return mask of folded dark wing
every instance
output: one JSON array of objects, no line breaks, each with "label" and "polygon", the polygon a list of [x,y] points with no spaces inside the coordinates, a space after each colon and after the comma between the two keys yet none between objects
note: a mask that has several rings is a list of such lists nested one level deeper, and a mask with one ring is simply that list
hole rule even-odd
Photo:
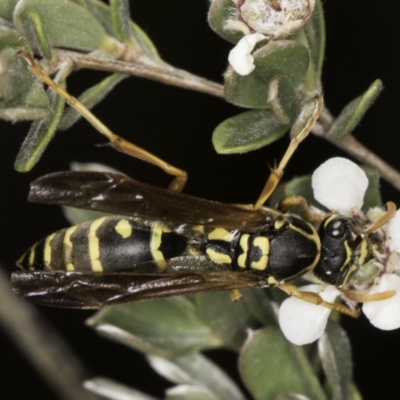
[{"label": "folded dark wing", "polygon": [[216,202],[176,192],[139,182],[120,174],[99,172],[84,172],[68,171],[46,175],[32,182],[29,197],[29,201],[51,204],[55,204],[105,212],[162,221],[166,220],[181,223],[221,226],[234,229],[261,230],[269,224],[270,217],[268,212],[261,210],[254,211],[241,208],[234,205]]}]

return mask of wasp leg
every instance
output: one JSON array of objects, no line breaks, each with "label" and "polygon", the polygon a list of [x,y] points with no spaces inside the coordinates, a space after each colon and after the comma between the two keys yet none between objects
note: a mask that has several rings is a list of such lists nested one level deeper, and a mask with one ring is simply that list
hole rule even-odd
[{"label": "wasp leg", "polygon": [[186,171],[181,170],[171,165],[154,155],[115,134],[107,127],[90,111],[81,103],[53,81],[36,63],[35,60],[26,52],[20,49],[19,54],[27,60],[30,69],[36,76],[58,94],[65,99],[67,103],[77,111],[102,134],[107,137],[110,142],[111,147],[121,152],[152,164],[160,168],[166,173],[175,177],[168,188],[174,191],[182,191],[188,178]]},{"label": "wasp leg", "polygon": [[319,223],[325,219],[327,215],[324,213],[317,213],[313,212],[309,207],[307,202],[305,198],[301,196],[292,196],[283,199],[277,204],[277,209],[283,213],[287,213],[291,207],[297,207],[305,214],[305,218],[310,222],[314,222]]},{"label": "wasp leg", "polygon": [[336,311],[354,318],[358,318],[361,313],[359,309],[352,309],[346,305],[342,304],[334,303],[330,303],[325,301],[316,293],[304,291],[304,292],[298,290],[297,286],[287,282],[282,283],[278,283],[277,286],[290,295],[308,302],[316,305],[320,305],[329,309]]},{"label": "wasp leg", "polygon": [[392,297],[396,294],[395,290],[386,291],[377,293],[369,294],[360,294],[350,290],[343,290],[343,294],[349,299],[358,303],[362,303],[366,302],[375,301],[385,300]]},{"label": "wasp leg", "polygon": [[271,173],[257,201],[254,206],[254,209],[257,209],[261,207],[271,195],[274,191],[279,183],[283,175],[285,168],[293,154],[299,145],[308,135],[311,129],[318,118],[322,109],[323,105],[323,99],[322,95],[317,95],[315,98],[316,103],[314,112],[313,113],[305,126],[297,136],[291,140],[290,144],[278,166],[272,169]]},{"label": "wasp leg", "polygon": [[229,296],[232,301],[239,301],[242,296],[242,294],[239,289],[229,289],[228,292]]}]

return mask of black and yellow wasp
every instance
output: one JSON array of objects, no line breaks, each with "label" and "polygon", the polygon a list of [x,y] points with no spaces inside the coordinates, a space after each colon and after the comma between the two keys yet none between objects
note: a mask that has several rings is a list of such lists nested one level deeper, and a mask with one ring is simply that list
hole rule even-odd
[{"label": "black and yellow wasp", "polygon": [[[12,273],[12,288],[18,294],[42,304],[61,307],[96,308],[120,303],[217,290],[228,290],[232,298],[237,297],[239,288],[277,286],[294,296],[355,316],[359,312],[343,305],[326,303],[317,294],[298,291],[289,281],[311,271],[318,280],[342,289],[359,266],[371,259],[376,241],[372,234],[388,219],[366,229],[357,220],[334,214],[325,215],[317,232],[313,224],[316,218],[309,210],[304,199],[298,196],[283,200],[276,209],[261,207],[275,189],[286,165],[298,145],[307,135],[319,115],[322,105],[322,97],[316,96],[314,112],[303,129],[291,143],[281,162],[272,172],[256,204],[251,207],[219,203],[180,193],[186,181],[187,174],[119,137],[105,127],[75,99],[65,92],[40,70],[30,56],[23,53],[33,71],[44,81],[87,117],[110,141],[111,145],[118,150],[153,163],[176,177],[168,190],[141,183],[120,174],[104,172],[63,172],[47,175],[32,183],[29,199],[33,201],[101,211],[115,214],[59,231],[39,241],[19,259],[18,265],[22,270]],[[308,221],[286,213],[294,205],[300,206],[306,214]]]}]

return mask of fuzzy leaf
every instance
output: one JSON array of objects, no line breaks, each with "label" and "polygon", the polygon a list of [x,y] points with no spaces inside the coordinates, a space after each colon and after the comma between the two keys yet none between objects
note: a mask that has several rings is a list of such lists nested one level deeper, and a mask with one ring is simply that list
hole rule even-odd
[{"label": "fuzzy leaf", "polygon": [[226,40],[232,43],[237,43],[244,35],[244,33],[240,31],[236,31],[226,28],[226,22],[230,19],[237,14],[237,7],[232,0],[213,0],[210,6],[208,16],[208,21],[211,28],[219,35]]},{"label": "fuzzy leaf", "polygon": [[14,122],[19,120],[36,119],[44,118],[48,113],[48,100],[42,85],[37,81],[24,60],[17,55],[17,50],[12,46],[24,47],[25,42],[19,39],[16,35],[8,33],[4,33],[0,35],[0,63],[1,67],[0,80],[0,118],[9,120]]},{"label": "fuzzy leaf", "polygon": [[151,366],[163,377],[174,383],[206,388],[218,399],[235,400],[245,400],[244,396],[235,384],[223,370],[203,355],[199,353],[193,353],[184,356],[168,359],[156,356],[148,356],[148,360]]},{"label": "fuzzy leaf", "polygon": [[37,12],[31,10],[27,10],[21,13],[20,17],[21,21],[24,26],[24,31],[29,32],[29,39],[33,44],[34,47],[37,48],[41,56],[49,60],[52,58],[51,47],[41,17]]},{"label": "fuzzy leaf", "polygon": [[378,172],[375,168],[364,167],[363,170],[366,174],[369,182],[366,192],[364,196],[364,202],[362,208],[365,212],[371,208],[376,207],[380,207],[383,205],[380,190],[380,177]]},{"label": "fuzzy leaf", "polygon": [[251,108],[281,108],[288,122],[298,116],[299,108],[299,94],[306,79],[307,73],[309,66],[309,53],[306,47],[298,42],[285,40],[281,40],[267,43],[252,54],[254,58],[255,70],[248,75],[244,76],[238,75],[230,66],[225,75],[225,96],[227,101],[239,106]]},{"label": "fuzzy leaf", "polygon": [[113,400],[158,400],[153,397],[121,384],[107,378],[97,377],[84,382],[83,385],[86,389],[101,396],[106,399]]},{"label": "fuzzy leaf", "polygon": [[18,0],[1,0],[0,3],[0,17],[4,18],[11,21],[13,16],[13,12]]},{"label": "fuzzy leaf", "polygon": [[132,303],[110,307],[101,311],[88,320],[88,324],[93,327],[100,333],[112,339],[146,353],[169,357],[180,355],[207,348],[219,347],[223,343],[206,324],[198,317],[194,305],[187,299],[183,297],[177,297],[168,299],[147,301],[142,303]]},{"label": "fuzzy leaf", "polygon": [[318,342],[318,351],[329,386],[332,400],[345,400],[350,398],[350,387],[352,379],[352,370],[351,349],[350,342],[344,330],[336,323],[329,321],[326,330],[321,338]]},{"label": "fuzzy leaf", "polygon": [[261,324],[265,326],[273,325],[275,326],[277,325],[276,314],[267,295],[267,291],[258,289],[241,289],[243,297],[240,299],[246,306],[251,315]]},{"label": "fuzzy leaf", "polygon": [[83,7],[71,1],[61,0],[51,0],[51,8],[48,0],[20,0],[14,14],[14,24],[18,31],[35,44],[35,37],[26,25],[26,17],[27,13],[37,13],[40,17],[49,42],[52,47],[59,47],[87,51],[91,51],[102,48],[107,48],[110,44],[110,40],[99,21],[88,11]]},{"label": "fuzzy leaf", "polygon": [[216,397],[206,388],[187,385],[181,385],[170,389],[166,393],[166,400],[221,400]]},{"label": "fuzzy leaf", "polygon": [[122,42],[129,43],[131,36],[130,27],[130,23],[129,0],[110,0],[110,12],[114,35]]},{"label": "fuzzy leaf", "polygon": [[341,113],[326,135],[331,139],[338,140],[350,133],[351,133],[363,117],[366,112],[377,98],[383,87],[382,82],[376,79],[364,94],[351,101],[342,111]]},{"label": "fuzzy leaf", "polygon": [[216,127],[213,133],[212,140],[215,150],[220,154],[227,154],[248,152],[262,147],[275,141],[284,135],[289,129],[291,125],[282,123],[278,120],[272,110],[266,109],[261,110],[250,110],[225,120]]},{"label": "fuzzy leaf", "polygon": [[211,327],[213,331],[223,342],[225,347],[237,350],[241,348],[246,337],[246,329],[258,326],[257,322],[249,312],[244,302],[240,301],[233,302],[230,298],[227,292],[212,292],[204,294],[199,294],[195,295],[195,303],[200,317],[207,325]]},{"label": "fuzzy leaf", "polygon": [[[130,24],[130,31],[131,35],[129,45],[130,49],[136,50],[137,56],[143,53],[153,60],[159,60],[160,58],[156,48],[150,39],[142,29],[138,25],[131,21]],[[91,12],[102,25],[108,35],[113,36],[114,34],[114,30],[111,18],[110,6],[96,0],[85,0],[87,10]]]},{"label": "fuzzy leaf", "polygon": [[[48,88],[49,108],[49,114],[46,118],[39,120],[33,122],[27,135],[18,153],[14,166],[15,169],[20,172],[26,172],[30,171],[40,158],[47,146],[49,144],[55,133],[65,105],[65,99],[58,95],[52,90],[52,89]],[[66,78],[72,70],[72,62],[61,70],[60,70],[55,80],[61,87],[65,88],[65,84]]]},{"label": "fuzzy leaf", "polygon": [[326,397],[301,347],[295,346],[288,342],[277,328],[269,327],[251,333],[242,350],[239,360],[239,369],[243,380],[246,386],[256,400],[274,400],[278,395],[290,392],[294,392],[308,397],[314,400],[326,400]]}]

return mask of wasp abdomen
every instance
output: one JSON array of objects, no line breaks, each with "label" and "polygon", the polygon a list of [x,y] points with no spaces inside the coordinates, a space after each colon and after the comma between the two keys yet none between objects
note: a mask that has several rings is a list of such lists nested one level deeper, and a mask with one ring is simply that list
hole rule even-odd
[{"label": "wasp abdomen", "polygon": [[61,230],[41,240],[25,253],[18,262],[18,266],[27,270],[57,270],[80,271],[91,271],[95,272],[132,270],[137,265],[149,264],[154,266],[154,272],[161,271],[167,267],[169,258],[180,256],[186,250],[187,240],[184,236],[172,231],[166,225],[156,222],[142,223],[133,218],[109,217],[104,217],[93,221],[87,222]]}]

